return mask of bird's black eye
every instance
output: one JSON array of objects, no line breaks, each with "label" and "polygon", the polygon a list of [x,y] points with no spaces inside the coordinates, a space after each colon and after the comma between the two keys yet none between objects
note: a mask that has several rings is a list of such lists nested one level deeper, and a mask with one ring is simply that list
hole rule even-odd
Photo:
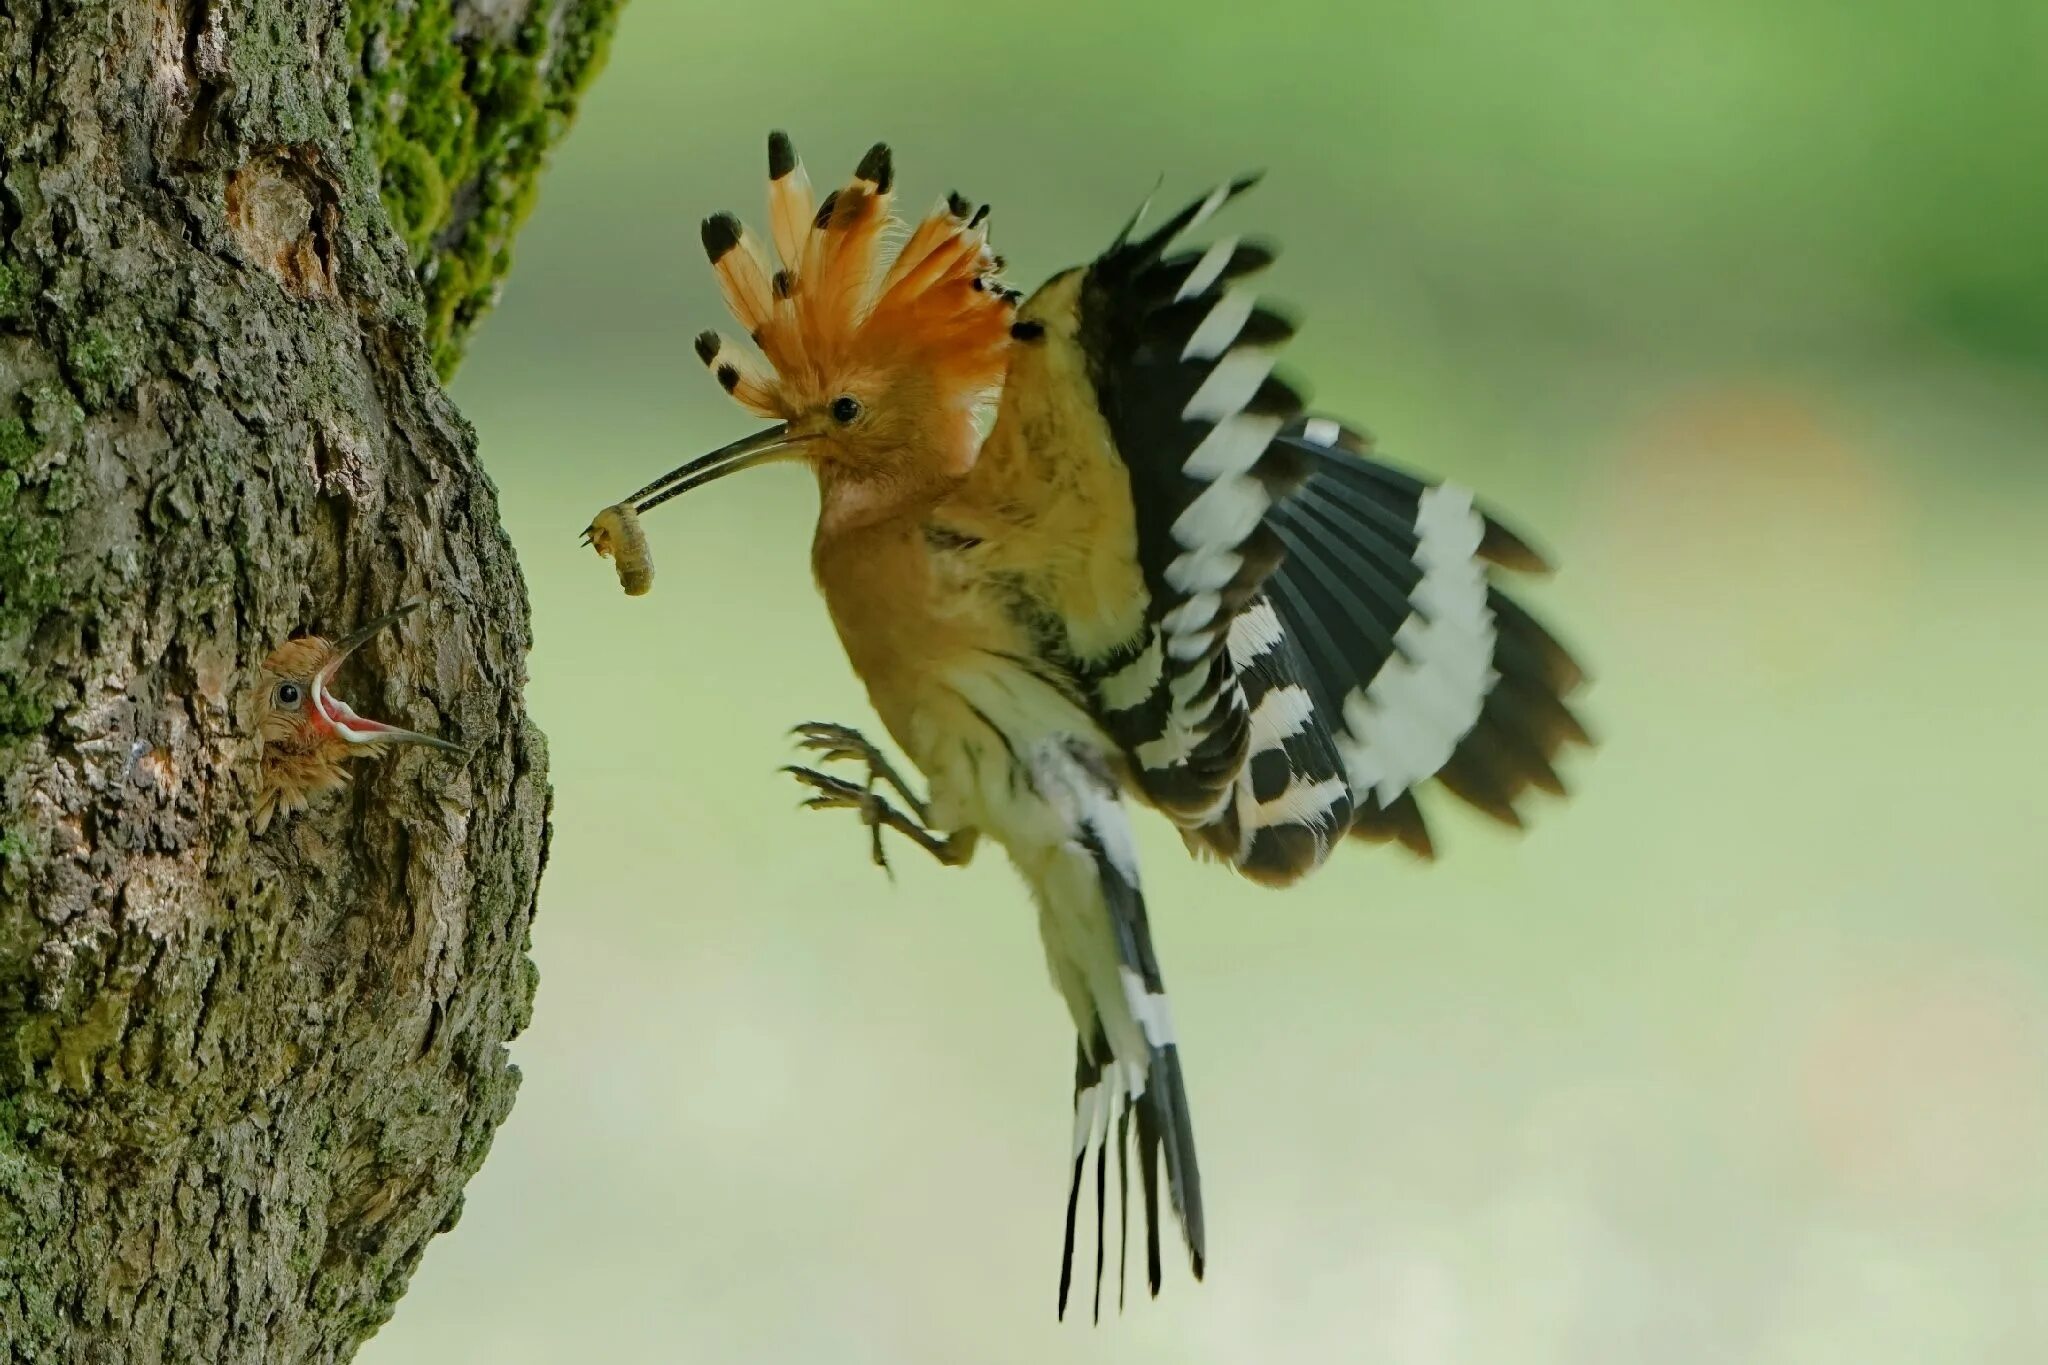
[{"label": "bird's black eye", "polygon": [[843,425],[849,424],[858,419],[863,410],[860,401],[850,395],[841,395],[831,402],[830,411],[834,419]]},{"label": "bird's black eye", "polygon": [[295,706],[300,702],[301,692],[297,684],[290,682],[281,682],[276,688],[274,693],[277,704],[284,706]]}]

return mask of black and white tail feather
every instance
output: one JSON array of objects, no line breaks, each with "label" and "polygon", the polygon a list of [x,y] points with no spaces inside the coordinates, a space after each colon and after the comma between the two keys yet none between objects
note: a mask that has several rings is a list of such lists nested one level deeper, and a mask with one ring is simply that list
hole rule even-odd
[{"label": "black and white tail feather", "polygon": [[1042,745],[1028,758],[1032,788],[1058,820],[1061,835],[1033,882],[1054,979],[1080,1021],[1074,1086],[1073,1169],[1064,1232],[1057,1311],[1064,1318],[1072,1286],[1077,1228],[1089,1154],[1095,1154],[1096,1249],[1093,1311],[1099,1321],[1107,1239],[1107,1170],[1113,1140],[1119,1165],[1119,1307],[1123,1302],[1128,1253],[1129,1163],[1134,1139],[1144,1218],[1147,1284],[1155,1296],[1162,1285],[1162,1215],[1159,1184],[1163,1169],[1167,1201],[1183,1235],[1195,1278],[1203,1276],[1206,1242],[1200,1177],[1171,1011],[1151,939],[1130,830],[1115,779],[1083,744],[1053,740]]},{"label": "black and white tail feather", "polygon": [[1493,583],[1489,568],[1544,572],[1540,556],[1454,484],[1432,483],[1373,458],[1365,438],[1333,419],[1310,414],[1297,390],[1271,372],[1293,324],[1256,301],[1243,282],[1274,259],[1271,247],[1233,237],[1182,251],[1175,244],[1257,179],[1247,176],[1215,189],[1136,242],[1126,233],[1087,269],[1077,328],[1100,409],[1130,480],[1138,557],[1150,599],[1143,629],[1085,672],[1099,720],[1124,751],[1137,788],[1180,825],[1188,841],[1265,884],[1287,884],[1319,866],[1343,834],[1400,842],[1425,857],[1434,847],[1414,793],[1431,779],[1491,816],[1519,826],[1516,801],[1530,786],[1563,794],[1554,763],[1564,745],[1591,742],[1565,701],[1583,675],[1557,640]]}]

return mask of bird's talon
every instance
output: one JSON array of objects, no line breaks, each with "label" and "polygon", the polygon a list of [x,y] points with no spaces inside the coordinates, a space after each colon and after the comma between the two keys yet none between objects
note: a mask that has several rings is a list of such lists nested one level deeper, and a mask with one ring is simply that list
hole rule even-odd
[{"label": "bird's talon", "polygon": [[[893,868],[888,859],[883,834],[884,827],[892,828],[947,862],[950,844],[929,831],[923,804],[905,792],[906,799],[915,807],[915,815],[899,810],[873,788],[877,779],[891,782],[903,791],[902,783],[885,766],[879,770],[871,765],[866,787],[817,770],[796,765],[783,765],[782,770],[816,793],[802,801],[801,808],[810,810],[849,809],[858,811],[863,822],[871,831],[871,860],[893,878]],[[806,747],[825,747],[806,738]],[[844,747],[835,744],[826,757]],[[850,757],[867,757],[866,753],[853,753]]]},{"label": "bird's talon", "polygon": [[799,746],[817,754],[820,763],[851,761],[866,764],[867,784],[870,791],[878,781],[892,787],[902,798],[919,825],[928,825],[930,820],[928,807],[876,746],[851,727],[821,722],[808,722],[793,728],[791,734],[798,736]]}]

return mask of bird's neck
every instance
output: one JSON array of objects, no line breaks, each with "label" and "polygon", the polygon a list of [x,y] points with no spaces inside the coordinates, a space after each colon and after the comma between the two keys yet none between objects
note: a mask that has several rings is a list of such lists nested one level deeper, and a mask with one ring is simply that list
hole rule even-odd
[{"label": "bird's neck", "polygon": [[821,493],[816,540],[821,545],[843,536],[858,536],[889,524],[920,521],[961,484],[974,464],[975,446],[971,425],[962,415],[959,432],[936,430],[921,432],[919,438],[857,465],[822,459],[812,464]]},{"label": "bird's neck", "polygon": [[814,575],[846,654],[887,728],[900,745],[910,743],[909,720],[934,669],[954,651],[951,632],[944,628],[926,543],[918,516],[900,507],[885,516],[822,518],[813,546]]}]

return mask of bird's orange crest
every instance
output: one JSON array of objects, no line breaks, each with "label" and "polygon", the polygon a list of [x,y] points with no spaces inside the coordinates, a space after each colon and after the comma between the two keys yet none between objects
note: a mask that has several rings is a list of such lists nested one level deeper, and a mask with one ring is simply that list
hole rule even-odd
[{"label": "bird's orange crest", "polygon": [[829,405],[849,384],[887,382],[914,372],[934,404],[969,411],[989,398],[1002,382],[1010,327],[1020,295],[997,283],[1001,262],[987,246],[986,206],[974,211],[959,194],[951,194],[912,230],[884,270],[881,255],[893,185],[890,149],[878,143],[863,158],[852,180],[815,203],[810,182],[786,135],[776,132],[769,139],[769,208],[773,246],[781,268],[772,268],[767,248],[732,214],[716,214],[703,223],[704,243],[728,307],[768,361],[765,369],[733,343],[708,330],[697,339],[698,354],[738,402],[759,415],[794,422]]}]

